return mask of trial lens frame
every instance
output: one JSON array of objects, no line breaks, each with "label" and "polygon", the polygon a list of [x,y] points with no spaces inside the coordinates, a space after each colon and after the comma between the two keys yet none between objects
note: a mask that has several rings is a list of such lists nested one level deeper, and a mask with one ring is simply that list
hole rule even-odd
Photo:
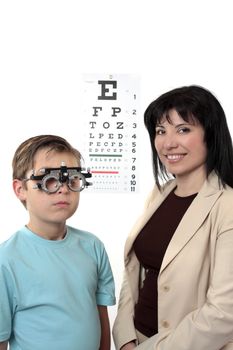
[{"label": "trial lens frame", "polygon": [[[34,189],[39,189],[49,194],[57,192],[64,183],[67,183],[68,188],[72,191],[76,192],[80,192],[86,187],[87,187],[93,184],[85,179],[93,176],[88,168],[86,173],[85,168],[77,167],[67,167],[63,161],[60,168],[44,168],[39,171],[44,173],[41,175],[34,175],[34,173],[28,178],[24,181],[33,180],[37,180],[42,181],[33,186]],[[72,187],[72,180],[77,177],[82,181],[81,187],[76,189],[77,188]],[[54,186],[54,190],[48,189],[47,184],[52,180],[56,181],[56,186]]]}]

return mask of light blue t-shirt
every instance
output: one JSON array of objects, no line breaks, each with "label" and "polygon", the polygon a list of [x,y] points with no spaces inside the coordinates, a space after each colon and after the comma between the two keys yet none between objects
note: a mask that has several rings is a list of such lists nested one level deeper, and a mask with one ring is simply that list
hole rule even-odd
[{"label": "light blue t-shirt", "polygon": [[91,233],[67,227],[67,233],[64,239],[56,241],[47,240],[33,233],[25,227],[13,235],[10,239],[0,245],[0,341],[10,339],[10,350],[98,350],[100,339],[100,325],[97,305],[115,305],[114,283],[109,260],[102,242]]}]

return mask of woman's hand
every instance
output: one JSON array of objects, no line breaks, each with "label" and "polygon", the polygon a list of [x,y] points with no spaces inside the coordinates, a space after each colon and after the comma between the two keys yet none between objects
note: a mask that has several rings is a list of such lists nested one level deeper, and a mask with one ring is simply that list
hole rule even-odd
[{"label": "woman's hand", "polygon": [[122,346],[120,350],[131,350],[136,348],[136,346],[135,342],[130,342]]}]

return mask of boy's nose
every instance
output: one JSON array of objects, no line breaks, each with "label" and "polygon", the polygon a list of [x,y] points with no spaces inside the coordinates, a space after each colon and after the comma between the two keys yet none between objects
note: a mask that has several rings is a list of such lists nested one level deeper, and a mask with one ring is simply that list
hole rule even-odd
[{"label": "boy's nose", "polygon": [[63,193],[61,192],[65,193],[63,192],[69,192],[70,190],[68,186],[67,182],[62,182],[60,187],[58,191],[58,193]]}]

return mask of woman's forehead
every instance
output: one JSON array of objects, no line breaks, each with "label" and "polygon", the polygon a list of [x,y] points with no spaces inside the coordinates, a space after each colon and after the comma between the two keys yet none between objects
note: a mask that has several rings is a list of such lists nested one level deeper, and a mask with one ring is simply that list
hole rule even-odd
[{"label": "woman's forehead", "polygon": [[181,114],[182,113],[178,112],[175,108],[173,108],[166,111],[157,118],[156,124],[163,124],[168,122],[170,124],[185,123],[192,124],[198,124],[198,120],[196,119],[194,115],[187,111]]}]

